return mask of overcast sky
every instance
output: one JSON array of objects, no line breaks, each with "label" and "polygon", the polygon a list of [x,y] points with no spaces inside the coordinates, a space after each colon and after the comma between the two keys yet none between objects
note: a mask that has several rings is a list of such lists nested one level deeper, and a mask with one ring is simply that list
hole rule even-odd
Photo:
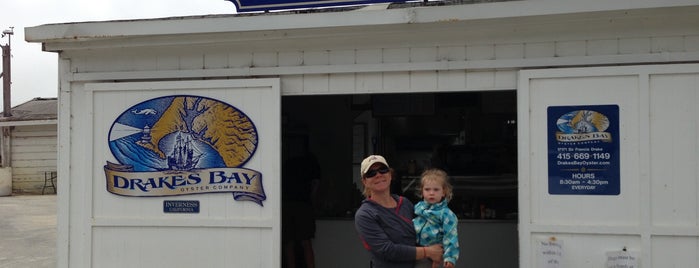
[{"label": "overcast sky", "polygon": [[[11,62],[12,78],[11,105],[16,106],[37,97],[56,97],[58,84],[57,65],[57,53],[41,51],[41,44],[24,42],[24,28],[47,24],[73,22],[117,20],[124,19],[155,18],[178,16],[219,14],[235,14],[235,5],[231,2],[224,0],[0,0],[0,32],[14,27],[14,33],[11,37],[12,58]],[[8,35],[0,39],[0,45],[8,45]],[[0,91],[2,87],[0,82]]]}]

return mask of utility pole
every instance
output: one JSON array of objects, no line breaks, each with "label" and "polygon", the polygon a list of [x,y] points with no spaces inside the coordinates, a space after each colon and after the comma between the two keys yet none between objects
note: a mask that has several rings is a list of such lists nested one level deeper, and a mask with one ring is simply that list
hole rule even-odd
[{"label": "utility pole", "polygon": [[11,109],[11,50],[11,36],[14,34],[13,29],[15,27],[9,27],[11,28],[2,32],[2,37],[8,36],[8,43],[5,45],[0,45],[2,48],[2,53],[3,71],[0,75],[3,79],[3,113],[4,117],[8,117],[12,116]]},{"label": "utility pole", "polygon": [[[11,36],[14,34],[13,29],[15,27],[10,27],[10,29],[2,31],[1,39],[8,35],[8,43],[5,45],[0,45],[2,49],[2,63],[3,69],[0,75],[3,79],[3,116],[6,118],[12,116],[11,109],[11,98],[10,94],[11,86],[11,51],[10,47],[11,41]],[[11,177],[10,138],[10,127],[0,127],[0,167],[3,167],[0,170],[4,172],[9,170],[10,174],[8,180],[7,176],[1,176],[5,173],[0,174],[0,181],[4,181],[4,184],[10,184],[9,190],[0,187],[0,196],[8,195],[11,194],[11,185],[12,181]]]}]

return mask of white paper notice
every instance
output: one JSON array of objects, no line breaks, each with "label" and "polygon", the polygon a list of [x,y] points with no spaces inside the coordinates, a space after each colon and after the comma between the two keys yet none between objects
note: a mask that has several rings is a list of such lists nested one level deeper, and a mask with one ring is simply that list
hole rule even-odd
[{"label": "white paper notice", "polygon": [[538,267],[545,268],[558,268],[562,267],[562,260],[563,252],[562,241],[553,239],[543,240],[539,241],[539,263]]},{"label": "white paper notice", "polygon": [[614,251],[612,252],[607,252],[606,254],[607,258],[607,262],[606,267],[609,268],[638,268],[638,259],[634,253],[627,251]]}]

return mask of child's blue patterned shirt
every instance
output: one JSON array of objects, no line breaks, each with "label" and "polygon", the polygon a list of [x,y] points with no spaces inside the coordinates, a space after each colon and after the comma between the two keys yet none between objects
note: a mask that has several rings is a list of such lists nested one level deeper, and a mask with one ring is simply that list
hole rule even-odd
[{"label": "child's blue patterned shirt", "polygon": [[415,205],[415,211],[416,217],[413,221],[417,236],[417,243],[424,246],[432,245],[441,243],[444,249],[443,261],[455,264],[459,256],[458,231],[457,233],[458,220],[455,214],[447,207],[447,199],[432,205],[424,201],[421,201]]}]

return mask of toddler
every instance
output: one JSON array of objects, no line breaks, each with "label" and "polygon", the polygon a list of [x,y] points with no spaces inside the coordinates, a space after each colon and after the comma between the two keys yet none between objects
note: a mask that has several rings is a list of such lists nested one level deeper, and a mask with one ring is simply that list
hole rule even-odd
[{"label": "toddler", "polygon": [[[424,199],[415,205],[415,211],[416,217],[413,222],[417,235],[417,241],[419,245],[426,246],[441,243],[444,250],[443,260],[444,268],[454,268],[459,255],[459,249],[457,229],[458,221],[457,216],[446,206],[453,195],[452,187],[448,180],[447,172],[439,169],[429,169],[422,173],[418,196]],[[431,262],[418,262],[417,267],[427,267],[436,268],[441,267],[439,262]]]}]

